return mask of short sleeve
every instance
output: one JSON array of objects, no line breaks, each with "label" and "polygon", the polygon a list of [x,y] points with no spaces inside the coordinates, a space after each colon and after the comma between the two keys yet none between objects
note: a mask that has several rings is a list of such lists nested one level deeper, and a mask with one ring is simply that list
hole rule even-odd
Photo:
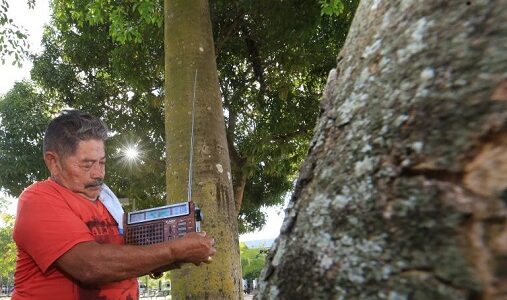
[{"label": "short sleeve", "polygon": [[46,188],[41,188],[33,185],[32,188],[23,192],[20,197],[18,203],[18,209],[13,236],[16,244],[32,257],[43,273],[60,257],[78,243],[95,240],[94,239],[88,228],[81,218],[71,209],[61,194]]}]

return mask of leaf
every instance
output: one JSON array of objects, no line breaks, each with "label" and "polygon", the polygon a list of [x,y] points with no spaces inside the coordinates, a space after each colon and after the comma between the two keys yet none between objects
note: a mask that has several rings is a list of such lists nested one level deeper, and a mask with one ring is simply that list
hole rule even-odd
[{"label": "leaf", "polygon": [[345,9],[344,5],[341,0],[318,0],[321,5],[321,15],[338,16],[343,13],[344,9]]}]

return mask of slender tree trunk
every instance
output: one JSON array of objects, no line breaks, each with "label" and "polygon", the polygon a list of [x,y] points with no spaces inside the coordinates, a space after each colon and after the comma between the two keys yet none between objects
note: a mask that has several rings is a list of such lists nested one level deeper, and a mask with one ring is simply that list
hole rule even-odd
[{"label": "slender tree trunk", "polygon": [[361,2],[336,68],[330,72],[322,103],[322,109],[308,157],[302,168],[299,180],[278,238],[261,275],[259,299],[507,299],[507,1],[488,1],[389,1],[367,0]]},{"label": "slender tree trunk", "polygon": [[[167,181],[168,203],[187,201],[187,194],[191,128],[192,102],[195,83],[195,134],[193,176],[193,201],[202,208],[205,217],[201,228],[216,238],[217,253],[212,264],[198,267],[186,266],[180,270],[172,272],[172,291],[173,299],[239,299],[241,294],[241,268],[240,264],[237,219],[232,187],[230,165],[214,50],[209,12],[208,1],[165,0],[165,67],[166,81],[165,85],[166,97],[165,105],[167,146]],[[197,70],[197,81],[193,81]]]},{"label": "slender tree trunk", "polygon": [[245,188],[247,180],[247,177],[239,171],[239,172],[236,173],[238,174],[234,183],[234,193],[235,205],[237,213],[239,214],[241,207]]},{"label": "slender tree trunk", "polygon": [[233,145],[232,138],[228,138],[228,142],[229,150],[231,161],[231,166],[233,182],[233,191],[235,206],[237,214],[239,214],[242,205],[243,195],[247,180],[247,176],[242,172],[242,169],[245,164],[245,158],[240,157]]}]

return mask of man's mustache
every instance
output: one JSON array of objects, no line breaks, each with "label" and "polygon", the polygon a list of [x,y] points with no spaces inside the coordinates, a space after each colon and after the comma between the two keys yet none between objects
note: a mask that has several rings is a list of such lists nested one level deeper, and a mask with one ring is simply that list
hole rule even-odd
[{"label": "man's mustache", "polygon": [[92,182],[85,185],[85,188],[95,187],[100,186],[104,183],[103,180],[99,180]]}]

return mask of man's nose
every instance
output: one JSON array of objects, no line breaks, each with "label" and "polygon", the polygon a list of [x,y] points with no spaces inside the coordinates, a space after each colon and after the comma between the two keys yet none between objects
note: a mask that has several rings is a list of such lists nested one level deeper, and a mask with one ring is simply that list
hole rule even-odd
[{"label": "man's nose", "polygon": [[92,168],[91,173],[92,174],[90,174],[93,179],[103,179],[105,175],[105,166],[102,164],[95,164]]}]

